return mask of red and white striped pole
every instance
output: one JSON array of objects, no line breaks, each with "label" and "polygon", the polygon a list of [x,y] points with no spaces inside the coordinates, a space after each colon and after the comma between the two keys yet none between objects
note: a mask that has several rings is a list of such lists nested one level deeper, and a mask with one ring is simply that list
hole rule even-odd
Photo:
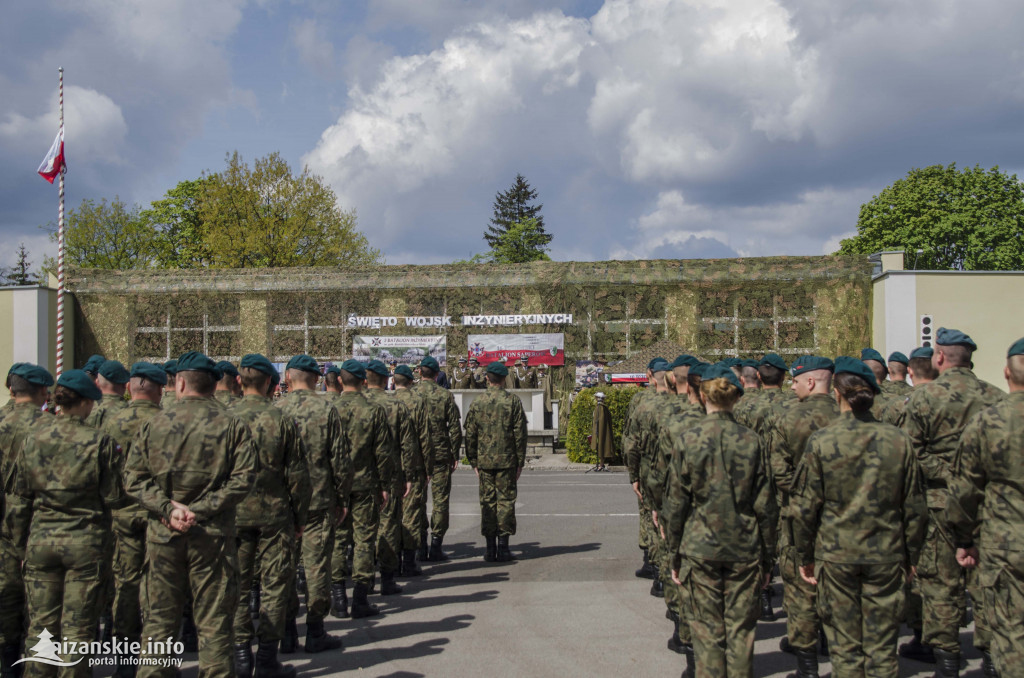
[{"label": "red and white striped pole", "polygon": [[[60,377],[63,370],[64,315],[64,227],[65,167],[62,162],[59,181],[58,236],[57,276],[58,282],[57,296],[56,343],[56,364],[55,368],[56,378]],[[63,145],[64,137],[63,68],[59,67],[59,104],[60,126],[60,140]]]}]

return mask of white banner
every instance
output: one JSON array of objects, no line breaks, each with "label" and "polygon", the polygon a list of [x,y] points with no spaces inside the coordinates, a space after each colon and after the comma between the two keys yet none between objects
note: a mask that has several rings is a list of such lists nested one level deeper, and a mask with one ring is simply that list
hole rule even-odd
[{"label": "white banner", "polygon": [[511,366],[516,359],[522,357],[530,365],[564,365],[564,334],[560,333],[550,334],[473,334],[468,336],[469,358],[476,358],[482,366],[495,361],[502,361]]},{"label": "white banner", "polygon": [[353,359],[365,362],[375,359],[388,363],[393,360],[403,364],[416,365],[427,355],[434,357],[443,366],[446,362],[446,335],[416,336],[370,336],[358,335],[353,337]]}]

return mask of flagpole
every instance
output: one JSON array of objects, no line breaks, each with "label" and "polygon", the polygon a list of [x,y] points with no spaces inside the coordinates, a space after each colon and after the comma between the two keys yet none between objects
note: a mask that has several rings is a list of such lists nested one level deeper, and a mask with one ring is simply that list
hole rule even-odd
[{"label": "flagpole", "polygon": [[[55,372],[58,379],[63,371],[64,317],[64,224],[65,168],[62,161],[59,179],[58,235],[57,276],[58,280],[57,299],[57,310],[56,361]],[[64,134],[63,67],[59,67],[59,105],[60,127],[60,139],[63,144]]]}]

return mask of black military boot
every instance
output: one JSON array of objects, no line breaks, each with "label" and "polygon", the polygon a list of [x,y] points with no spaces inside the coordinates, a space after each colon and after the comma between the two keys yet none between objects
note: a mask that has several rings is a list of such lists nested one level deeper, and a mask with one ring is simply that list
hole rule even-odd
[{"label": "black military boot", "polygon": [[639,578],[646,578],[650,579],[654,578],[654,568],[649,559],[648,549],[643,549],[643,564],[639,569],[635,570],[635,576]]},{"label": "black military boot", "polygon": [[278,641],[273,641],[259,643],[254,664],[254,678],[295,678],[296,670],[293,666],[281,664],[278,659]]},{"label": "black military boot", "polygon": [[652,565],[655,573],[650,591],[650,595],[655,597],[662,598],[664,597],[664,588],[663,583],[660,578],[660,574],[658,570],[657,566]]},{"label": "black military boot", "polygon": [[138,667],[128,662],[129,658],[120,654],[116,659],[117,663],[114,673],[114,678],[135,678]]},{"label": "black military boot", "polygon": [[819,678],[818,669],[818,655],[815,649],[808,650],[796,650],[797,666],[796,678]]},{"label": "black military boot", "polygon": [[99,630],[98,639],[100,642],[111,643],[113,638],[112,627],[112,617],[109,615],[105,615],[100,617],[98,624],[100,628]]},{"label": "black military boot", "polygon": [[514,560],[514,557],[509,548],[509,535],[501,535],[497,537],[497,562],[509,562]]},{"label": "black military boot", "polygon": [[421,576],[423,572],[416,562],[415,550],[411,549],[404,549],[402,552],[402,572],[405,577]]},{"label": "black military boot", "polygon": [[679,622],[676,622],[675,628],[672,635],[669,639],[667,645],[668,649],[679,654],[685,654],[685,645],[682,641],[679,635]]},{"label": "black military boot", "polygon": [[21,649],[20,643],[4,644],[0,649],[0,675],[3,678],[20,678],[24,664],[14,665],[20,659]]},{"label": "black military boot", "polygon": [[426,539],[426,535],[422,534],[420,538],[420,544],[416,552],[416,559],[421,562],[426,562],[428,559],[428,551]]},{"label": "black military boot", "polygon": [[296,570],[296,585],[298,593],[304,597],[308,597],[308,590],[306,577],[303,565],[299,564]]},{"label": "black military boot", "polygon": [[667,607],[665,616],[667,620],[674,622],[679,622],[679,616],[676,612]]},{"label": "black military boot", "polygon": [[825,657],[829,657],[830,653],[828,640],[823,628],[819,628],[819,635],[818,652],[821,656]]},{"label": "black military boot", "polygon": [[933,665],[936,661],[935,655],[931,646],[922,642],[922,631],[916,628],[913,632],[913,639],[909,642],[904,644],[899,647],[898,654],[902,657]]},{"label": "black military boot", "polygon": [[296,619],[291,617],[286,620],[284,633],[280,645],[280,652],[283,654],[291,654],[297,652],[298,638],[298,632]]},{"label": "black military boot", "polygon": [[382,580],[381,595],[385,596],[401,594],[403,590],[401,586],[395,582],[395,571],[385,572],[382,570],[381,574]]},{"label": "black military boot", "polygon": [[694,649],[692,644],[684,644],[684,654],[686,658],[686,666],[683,673],[683,678],[695,678],[695,662]]},{"label": "black military boot", "polygon": [[198,652],[198,639],[197,630],[193,618],[191,604],[189,604],[184,612],[182,631],[182,641],[185,652]]},{"label": "black military boot", "polygon": [[999,674],[993,663],[990,652],[986,650],[981,650],[982,658],[982,674],[983,678],[999,678]]},{"label": "black military boot", "polygon": [[792,646],[788,638],[788,635],[785,635],[780,639],[779,648],[782,652],[795,655],[797,652],[796,648]]},{"label": "black military boot", "polygon": [[252,678],[253,670],[253,655],[251,647],[251,642],[237,643],[234,646],[234,660],[235,674],[236,678]]},{"label": "black military boot", "polygon": [[315,621],[309,620],[307,615],[306,627],[307,625],[307,633],[305,638],[304,649],[305,653],[317,653],[330,650],[343,649],[343,644],[341,638],[331,636],[326,633],[322,619]]},{"label": "black military boot", "polygon": [[960,654],[950,653],[933,647],[933,651],[936,659],[936,669],[935,678],[959,678],[960,672]]},{"label": "black military boot", "polygon": [[776,620],[776,616],[773,609],[771,597],[772,593],[770,586],[761,590],[760,599],[760,606],[761,610],[760,615],[760,620],[766,622],[772,622]]},{"label": "black military boot", "polygon": [[260,601],[261,591],[258,583],[254,583],[250,591],[248,606],[251,618],[255,620],[259,618],[260,610]]},{"label": "black military boot", "polygon": [[345,581],[340,582],[332,583],[331,590],[331,614],[336,618],[349,618],[347,590]]},{"label": "black military boot", "polygon": [[489,536],[485,537],[486,545],[484,558],[485,562],[497,562],[497,555],[496,536]]},{"label": "black military boot", "polygon": [[354,585],[351,609],[351,614],[352,618],[360,618],[372,616],[379,614],[379,610],[377,606],[369,603],[367,599],[368,593],[368,587],[364,584],[357,582]]},{"label": "black military boot", "polygon": [[434,533],[431,537],[431,541],[427,556],[427,560],[433,562],[443,562],[448,560],[448,558],[443,551],[443,537]]}]

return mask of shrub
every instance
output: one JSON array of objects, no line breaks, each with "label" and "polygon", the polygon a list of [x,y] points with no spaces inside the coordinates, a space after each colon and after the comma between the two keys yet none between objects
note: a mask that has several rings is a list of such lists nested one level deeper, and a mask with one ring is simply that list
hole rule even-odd
[{"label": "shrub", "polygon": [[606,394],[605,403],[610,411],[613,427],[613,437],[617,454],[621,460],[622,450],[622,436],[627,408],[632,398],[640,391],[639,387],[604,386],[584,389],[577,394],[571,408],[566,436],[566,447],[568,459],[573,462],[593,464],[597,462],[596,454],[590,447],[587,438],[591,435],[595,402],[594,394],[600,390]]}]

